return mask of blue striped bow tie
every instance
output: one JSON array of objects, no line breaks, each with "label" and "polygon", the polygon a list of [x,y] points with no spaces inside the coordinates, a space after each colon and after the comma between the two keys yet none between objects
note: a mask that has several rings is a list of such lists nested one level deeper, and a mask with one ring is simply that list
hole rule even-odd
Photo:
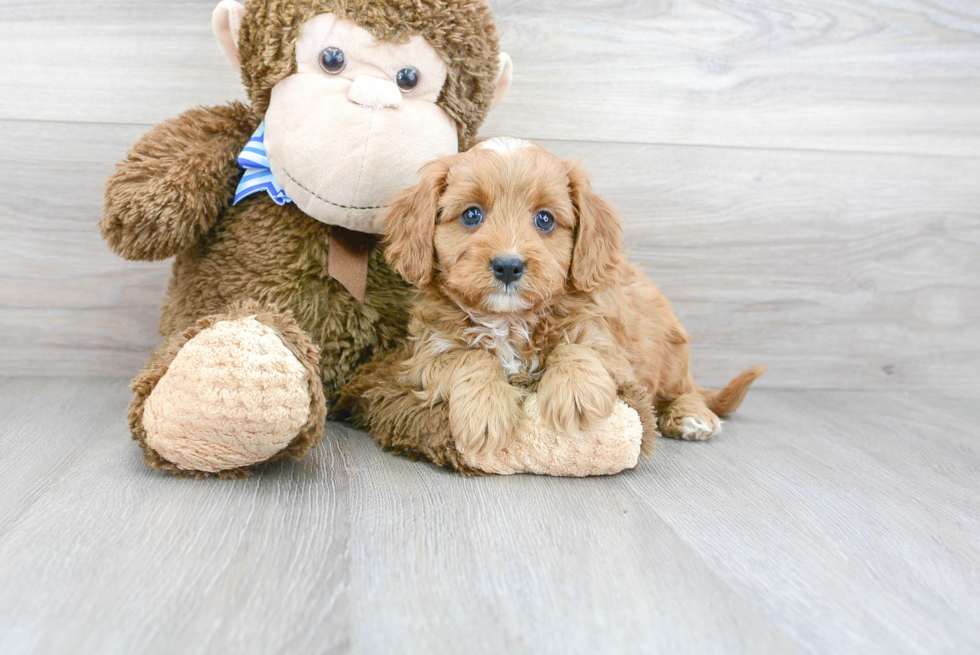
[{"label": "blue striped bow tie", "polygon": [[293,202],[277,182],[270,169],[264,142],[264,121],[254,133],[238,157],[237,162],[245,171],[237,188],[233,203],[236,204],[245,197],[264,191],[279,205]]}]

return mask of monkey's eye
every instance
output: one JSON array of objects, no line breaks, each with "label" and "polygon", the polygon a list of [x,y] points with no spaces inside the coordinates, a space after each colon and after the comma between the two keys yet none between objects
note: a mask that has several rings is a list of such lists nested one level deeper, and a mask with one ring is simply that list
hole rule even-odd
[{"label": "monkey's eye", "polygon": [[415,88],[418,84],[420,75],[417,69],[411,67],[407,67],[400,70],[396,75],[395,80],[397,85],[402,91],[407,92]]},{"label": "monkey's eye", "polygon": [[551,232],[555,226],[555,220],[550,212],[542,210],[535,215],[534,220],[535,227],[542,232]]},{"label": "monkey's eye", "polygon": [[471,206],[462,212],[460,219],[463,225],[467,227],[476,227],[483,223],[484,217],[482,209],[476,206]]},{"label": "monkey's eye", "polygon": [[324,49],[320,54],[320,64],[324,71],[331,74],[338,74],[346,67],[346,59],[343,51],[339,48],[331,46]]}]

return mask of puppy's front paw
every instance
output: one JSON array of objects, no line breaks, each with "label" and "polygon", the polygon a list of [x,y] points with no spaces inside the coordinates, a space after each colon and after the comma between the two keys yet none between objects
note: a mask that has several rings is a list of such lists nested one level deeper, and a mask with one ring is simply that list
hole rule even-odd
[{"label": "puppy's front paw", "polygon": [[513,436],[521,418],[520,393],[517,389],[504,382],[477,390],[465,387],[458,387],[451,393],[449,401],[449,415],[450,429],[455,440],[458,451],[467,456],[493,455],[503,449]]},{"label": "puppy's front paw", "polygon": [[617,396],[617,386],[609,373],[593,353],[582,354],[571,357],[564,357],[555,366],[548,368],[543,376],[537,391],[542,416],[547,426],[556,431],[577,434],[582,430],[587,430],[609,417],[613,410]]}]

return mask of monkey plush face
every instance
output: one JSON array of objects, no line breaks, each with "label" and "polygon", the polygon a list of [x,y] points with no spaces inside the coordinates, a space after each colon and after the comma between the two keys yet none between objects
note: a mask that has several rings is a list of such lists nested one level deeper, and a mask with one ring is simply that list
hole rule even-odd
[{"label": "monkey plush face", "polygon": [[[382,232],[382,211],[396,190],[415,184],[420,165],[439,156],[455,153],[471,139],[488,108],[502,97],[510,81],[510,59],[498,53],[489,10],[481,9],[471,17],[454,17],[453,25],[467,24],[458,18],[471,18],[469,40],[483,51],[446,52],[462,40],[459,35],[445,34],[448,16],[438,15],[454,10],[443,2],[366,2],[358,15],[358,3],[302,2],[249,2],[245,7],[231,0],[222,0],[214,14],[214,28],[220,44],[229,60],[242,67],[245,80],[259,111],[265,103],[265,146],[273,177],[302,211],[320,221],[362,232]],[[248,38],[273,40],[273,49],[258,41],[263,49],[291,59],[286,67],[265,61],[261,67],[247,65],[256,47]],[[284,11],[286,5],[307,9],[307,18],[276,29],[264,28],[262,23],[302,14]],[[494,60],[469,72],[459,66],[489,56]],[[386,28],[374,14],[386,5],[384,16],[395,20]],[[458,98],[461,88],[467,89],[471,98]],[[242,25],[243,47],[239,53],[239,32]],[[261,15],[275,9],[277,16]]]},{"label": "monkey plush face", "polygon": [[296,46],[297,72],[274,85],[265,119],[265,140],[272,173],[300,209],[316,219],[363,232],[382,232],[380,209],[387,204],[392,191],[413,183],[418,169],[429,159],[458,151],[457,129],[443,110],[435,104],[446,78],[447,68],[435,50],[422,36],[414,36],[404,45],[380,41],[351,21],[322,13],[305,24]]}]

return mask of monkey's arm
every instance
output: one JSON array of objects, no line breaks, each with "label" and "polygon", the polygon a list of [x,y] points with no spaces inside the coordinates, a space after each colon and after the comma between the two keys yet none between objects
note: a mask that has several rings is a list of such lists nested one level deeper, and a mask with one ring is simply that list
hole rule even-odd
[{"label": "monkey's arm", "polygon": [[160,260],[173,256],[192,244],[212,227],[220,214],[232,200],[241,170],[237,163],[237,157],[261,120],[245,105],[234,102],[224,106],[195,108],[157,125],[139,139],[106,183],[103,216],[99,224],[102,236],[114,252],[129,260]]}]

